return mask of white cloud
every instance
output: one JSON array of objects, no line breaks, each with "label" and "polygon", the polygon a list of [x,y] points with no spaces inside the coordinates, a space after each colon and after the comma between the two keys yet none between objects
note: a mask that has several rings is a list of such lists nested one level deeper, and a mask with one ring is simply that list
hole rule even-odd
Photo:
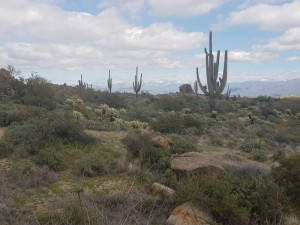
[{"label": "white cloud", "polygon": [[136,19],[140,17],[140,13],[141,11],[145,6],[145,4],[147,0],[102,0],[100,4],[98,6],[100,9],[115,8],[119,10],[121,12],[127,15],[129,14],[130,17],[134,19]]},{"label": "white cloud", "polygon": [[286,61],[300,61],[300,57],[296,56],[291,57],[287,58],[286,57]]},{"label": "white cloud", "polygon": [[246,51],[238,51],[240,50],[234,51],[230,51],[228,56],[230,61],[238,61],[245,62],[258,63],[262,63],[260,62],[271,60],[280,56],[279,55],[270,52],[256,51],[253,48],[252,50],[248,52]]},{"label": "white cloud", "polygon": [[[142,65],[148,68],[184,68],[188,59],[181,57],[179,53],[200,47],[201,43],[207,39],[202,32],[186,32],[173,26],[171,23],[155,23],[145,27],[132,25],[127,21],[122,18],[116,9],[112,8],[101,11],[98,15],[94,16],[87,13],[77,12],[67,12],[53,5],[46,4],[42,1],[26,0],[17,0],[15,1],[0,2],[0,57],[2,65],[13,64],[22,69],[35,70],[69,70],[82,69],[95,70],[113,68],[120,70],[128,70],[133,68],[137,65]],[[178,52],[177,56],[170,55]],[[136,2],[135,0],[125,2]]]},{"label": "white cloud", "polygon": [[262,45],[254,46],[254,49],[256,49],[260,51],[267,51],[278,52],[294,50],[300,50],[300,26],[298,27],[289,29],[281,36],[277,38],[271,40],[268,44],[264,45]]},{"label": "white cloud", "polygon": [[194,16],[208,13],[212,10],[222,5],[225,1],[223,0],[148,0],[148,3],[151,9],[150,10],[150,15],[157,16],[165,17],[172,16]]},{"label": "white cloud", "polygon": [[287,3],[280,5],[273,5],[260,3],[235,12],[232,12],[229,16],[224,22],[221,21],[213,27],[216,29],[220,29],[225,26],[250,25],[258,25],[261,30],[274,31],[281,31],[298,26],[300,26],[300,1],[292,1],[294,2]]}]

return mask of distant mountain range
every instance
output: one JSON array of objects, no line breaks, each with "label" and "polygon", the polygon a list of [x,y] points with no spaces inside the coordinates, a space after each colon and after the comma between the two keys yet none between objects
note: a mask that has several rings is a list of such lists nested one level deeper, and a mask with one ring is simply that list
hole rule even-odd
[{"label": "distant mountain range", "polygon": [[[300,95],[300,79],[292,79],[294,80],[274,81],[265,81],[267,80],[260,81],[251,81],[232,83],[227,84],[232,89],[231,96],[237,95],[244,97],[253,97],[262,95],[265,96],[273,96],[273,97],[289,95]],[[161,94],[174,93],[179,92],[179,87],[184,83],[174,82],[159,82],[161,83],[153,82],[143,82],[142,89],[143,92],[148,92],[152,94]],[[114,83],[112,90],[114,92],[133,92],[133,88],[130,84],[118,83]],[[107,87],[94,86],[94,88],[103,90],[107,90]]]}]

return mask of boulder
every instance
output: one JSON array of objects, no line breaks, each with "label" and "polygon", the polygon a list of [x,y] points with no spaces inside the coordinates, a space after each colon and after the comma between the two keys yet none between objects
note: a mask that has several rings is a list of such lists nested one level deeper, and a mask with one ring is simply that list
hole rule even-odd
[{"label": "boulder", "polygon": [[157,137],[152,138],[153,146],[155,147],[159,147],[167,150],[171,150],[171,147],[174,143],[171,138],[167,137],[159,136],[155,136]]},{"label": "boulder", "polygon": [[180,86],[179,89],[180,93],[193,93],[194,92],[191,85],[189,84],[184,84]]},{"label": "boulder", "polygon": [[151,187],[151,189],[155,192],[159,192],[170,199],[173,199],[175,192],[173,189],[159,183],[155,182],[154,182]]},{"label": "boulder", "polygon": [[207,225],[211,224],[212,220],[207,214],[197,208],[196,206],[189,202],[187,202],[183,204],[176,207],[171,214],[168,219],[167,222],[168,225]]},{"label": "boulder", "polygon": [[219,161],[216,159],[211,155],[203,153],[193,152],[189,152],[181,155],[171,160],[171,168],[177,175],[180,178],[187,176],[196,176],[201,175],[207,173],[211,171],[224,171],[224,169]]}]

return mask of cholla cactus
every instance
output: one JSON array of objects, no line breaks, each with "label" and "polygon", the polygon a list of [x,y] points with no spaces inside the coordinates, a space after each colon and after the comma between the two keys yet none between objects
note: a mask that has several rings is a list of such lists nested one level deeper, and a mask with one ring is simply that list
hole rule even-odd
[{"label": "cholla cactus", "polygon": [[120,115],[118,110],[113,108],[111,108],[107,105],[105,104],[101,104],[99,107],[99,109],[95,110],[95,113],[100,116],[106,115],[105,116],[109,117],[110,121],[115,121],[116,118],[119,118],[119,114]]},{"label": "cholla cactus", "polygon": [[72,116],[78,120],[79,120],[83,119],[83,114],[81,112],[73,110],[75,111],[72,112]]},{"label": "cholla cactus", "polygon": [[109,77],[107,81],[108,87],[108,88],[110,91],[111,94],[112,84],[112,80],[110,76],[110,69],[109,71]]},{"label": "cholla cactus", "polygon": [[141,89],[142,81],[142,72],[140,78],[140,82],[138,82],[138,67],[136,67],[136,71],[135,80],[133,83],[133,88],[136,93],[136,97],[138,97],[138,93]]}]

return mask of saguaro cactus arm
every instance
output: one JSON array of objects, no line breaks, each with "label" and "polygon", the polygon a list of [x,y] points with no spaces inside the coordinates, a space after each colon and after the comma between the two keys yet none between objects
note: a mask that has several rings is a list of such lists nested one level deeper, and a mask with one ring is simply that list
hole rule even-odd
[{"label": "saguaro cactus arm", "polygon": [[208,91],[205,89],[208,87],[203,86],[200,80],[199,75],[198,68],[196,68],[197,80],[200,88],[205,95],[209,95]]},{"label": "saguaro cactus arm", "polygon": [[108,87],[110,91],[111,94],[112,84],[112,80],[110,76],[110,69],[109,72],[109,77],[107,81]]}]

